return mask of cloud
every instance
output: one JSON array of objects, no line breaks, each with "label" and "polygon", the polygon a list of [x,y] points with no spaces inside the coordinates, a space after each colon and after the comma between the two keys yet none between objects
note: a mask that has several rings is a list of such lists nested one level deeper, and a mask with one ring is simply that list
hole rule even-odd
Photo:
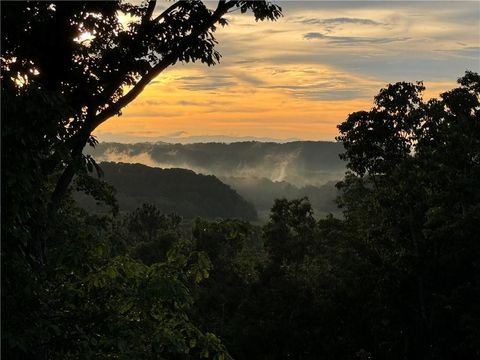
[{"label": "cloud", "polygon": [[200,81],[205,79],[205,77],[203,76],[185,76],[177,78],[177,80],[184,81]]},{"label": "cloud", "polygon": [[[371,95],[369,90],[357,88],[353,89],[345,88],[338,88],[336,83],[333,82],[329,83],[321,83],[310,85],[277,85],[269,86],[270,89],[281,89],[289,91],[293,97],[307,99],[305,100],[324,101],[351,100],[361,98],[367,98]],[[360,86],[360,84],[355,84],[356,86]]]},{"label": "cloud", "polygon": [[448,55],[452,57],[469,58],[474,60],[478,60],[480,57],[480,47],[476,46],[463,46],[462,48],[452,49],[436,49],[437,52]]},{"label": "cloud", "polygon": [[302,35],[305,40],[313,40],[322,39],[326,40],[330,43],[341,45],[369,44],[386,44],[394,42],[398,42],[410,40],[410,37],[380,37],[376,38],[372,37],[366,37],[344,36],[333,36],[327,35],[317,32],[309,32]]},{"label": "cloud", "polygon": [[181,100],[177,102],[178,105],[185,106],[203,106],[204,104],[200,102],[185,100]]},{"label": "cloud", "polygon": [[235,75],[238,79],[247,83],[255,86],[259,86],[264,84],[264,82],[263,80],[252,75],[250,75],[246,73],[236,73]]},{"label": "cloud", "polygon": [[162,100],[158,100],[152,99],[154,100],[149,99],[151,100],[147,100],[143,101],[143,104],[146,105],[153,106],[157,106],[165,104],[166,102]]},{"label": "cloud", "polygon": [[321,90],[317,89],[317,91],[312,91],[302,94],[296,94],[297,97],[301,97],[309,100],[332,101],[337,101],[357,99],[359,98],[366,97],[366,91],[351,89],[338,89],[334,91],[329,90]]},{"label": "cloud", "polygon": [[300,16],[293,18],[292,22],[306,26],[313,26],[317,27],[320,26],[325,33],[331,33],[338,29],[340,29],[345,26],[349,26],[350,28],[359,26],[364,27],[377,27],[381,26],[384,27],[388,24],[367,18],[351,17],[320,18]]},{"label": "cloud", "polygon": [[327,38],[327,36],[318,32],[309,32],[305,34],[304,33],[303,38],[308,40],[315,39],[323,39]]},{"label": "cloud", "polygon": [[180,100],[175,104],[182,106],[192,106],[205,107],[222,106],[229,105],[229,102],[223,101],[212,100],[198,101],[184,100]]},{"label": "cloud", "polygon": [[138,109],[140,110],[126,112],[121,116],[124,118],[155,118],[170,117],[174,117],[178,116],[180,112],[176,111],[145,111]]},{"label": "cloud", "polygon": [[[255,86],[259,86],[264,84],[264,80],[256,76],[243,71],[233,69],[229,69],[230,73],[226,75],[192,76],[184,76],[176,79],[179,83],[181,88],[188,90],[199,91],[205,91],[231,87],[240,85],[240,82]],[[192,103],[188,103],[188,101],[184,101],[183,105],[195,105]]]},{"label": "cloud", "polygon": [[347,24],[353,24],[364,25],[377,26],[386,25],[380,22],[369,19],[363,18],[358,18],[340,17],[338,18],[329,18],[325,19],[315,18],[299,18],[296,22],[308,25],[325,25],[329,26]]},{"label": "cloud", "polygon": [[260,62],[262,60],[259,58],[244,58],[244,59],[233,61],[232,62],[232,63],[237,64],[252,64]]},{"label": "cloud", "polygon": [[[267,89],[276,93],[281,92],[289,96],[299,99],[318,101],[328,101],[362,99],[370,98],[372,94],[371,88],[373,80],[342,71],[330,66],[316,67],[305,64],[284,66],[285,71],[275,76],[271,77],[270,82],[260,87],[260,89]],[[270,73],[273,69],[267,69]]]},{"label": "cloud", "polygon": [[177,138],[188,134],[188,132],[181,130],[183,131],[178,131],[171,133],[165,135],[165,137]]},{"label": "cloud", "polygon": [[213,75],[208,77],[204,76],[187,76],[176,78],[180,83],[181,88],[188,90],[197,91],[202,91],[215,90],[220,88],[231,87],[237,85],[230,76]]}]

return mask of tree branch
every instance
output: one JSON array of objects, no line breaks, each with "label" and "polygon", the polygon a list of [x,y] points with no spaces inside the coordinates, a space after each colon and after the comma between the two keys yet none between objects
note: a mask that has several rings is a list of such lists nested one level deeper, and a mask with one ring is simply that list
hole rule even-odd
[{"label": "tree branch", "polygon": [[183,2],[183,0],[179,0],[166,9],[159,15],[156,18],[152,20],[154,22],[158,22],[166,17],[171,11],[180,6]]},{"label": "tree branch", "polygon": [[136,98],[145,88],[149,83],[169,66],[175,62],[179,55],[188,45],[191,40],[197,37],[206,31],[211,27],[233,6],[238,2],[236,1],[231,1],[227,3],[224,1],[220,1],[218,7],[213,13],[209,21],[205,22],[203,25],[181,40],[181,44],[174,51],[167,55],[136,83],[130,91],[110,106],[95,116],[91,125],[90,131],[92,131],[109,118],[118,114],[122,108],[126,106]]},{"label": "tree branch", "polygon": [[[147,85],[170,65],[175,63],[181,53],[189,46],[190,42],[214,26],[229,9],[235,5],[238,1],[219,1],[217,8],[211,15],[209,19],[202,24],[188,35],[179,40],[179,45],[170,53],[163,57],[163,59],[149,70],[127,93],[114,103],[109,104],[110,106],[86,121],[84,126],[75,136],[70,145],[72,149],[71,154],[72,159],[58,180],[57,185],[53,193],[49,206],[49,214],[53,215],[56,211],[75,173],[77,163],[81,156],[83,149],[91,134],[98,126],[111,117],[117,115],[121,109],[137,98]],[[179,5],[180,1],[171,6],[152,21],[158,21],[159,17],[163,17]]]},{"label": "tree branch", "polygon": [[148,5],[145,13],[143,17],[142,18],[142,24],[144,24],[148,22],[151,18],[157,2],[156,0],[150,0],[148,3]]}]

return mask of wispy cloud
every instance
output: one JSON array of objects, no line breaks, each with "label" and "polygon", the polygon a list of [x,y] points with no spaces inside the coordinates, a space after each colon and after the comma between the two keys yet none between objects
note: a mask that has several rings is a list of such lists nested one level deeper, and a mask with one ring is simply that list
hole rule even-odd
[{"label": "wispy cloud", "polygon": [[236,77],[236,78],[242,81],[255,86],[259,86],[264,84],[265,82],[264,80],[256,76],[249,74],[245,72],[236,72],[234,73]]},{"label": "wispy cloud", "polygon": [[125,111],[123,115],[121,116],[124,118],[156,118],[160,119],[166,117],[175,117],[180,115],[182,113],[179,111],[147,111],[139,109],[136,109],[136,111]]},{"label": "wispy cloud", "polygon": [[372,26],[378,26],[385,25],[384,23],[376,21],[371,19],[361,18],[342,17],[334,18],[309,18],[302,17],[292,20],[296,22],[308,25],[325,25],[329,26],[347,24],[367,25]]},{"label": "wispy cloud", "polygon": [[182,131],[177,131],[170,133],[166,134],[165,137],[177,138],[185,135],[188,135],[188,132],[181,130]]},{"label": "wispy cloud", "polygon": [[178,105],[183,106],[204,107],[224,106],[229,104],[228,102],[222,101],[208,100],[200,101],[184,100],[180,100],[175,103]]},{"label": "wispy cloud", "polygon": [[447,54],[452,57],[456,57],[465,58],[475,59],[480,62],[480,46],[462,46],[464,47],[453,49],[436,49],[435,51],[445,54]]},{"label": "wispy cloud", "polygon": [[328,33],[333,33],[337,31],[346,28],[359,30],[360,29],[364,29],[381,27],[384,28],[388,27],[387,23],[375,20],[369,18],[351,17],[341,17],[325,18],[302,16],[293,17],[290,21],[301,26],[308,27],[315,27],[316,29],[320,28],[323,32]]},{"label": "wispy cloud", "polygon": [[180,87],[187,90],[201,91],[214,90],[221,88],[231,87],[237,84],[231,76],[217,75],[211,75],[209,76],[186,76],[177,78],[176,81],[178,81]]},{"label": "wispy cloud", "polygon": [[389,44],[387,43],[406,41],[412,39],[409,37],[366,37],[344,36],[333,36],[327,35],[317,32],[308,32],[303,35],[303,38],[307,40],[315,40],[320,39],[328,41],[330,43],[341,45],[369,44]]},{"label": "wispy cloud", "polygon": [[[303,68],[300,66],[289,69],[289,71],[281,73],[269,84],[261,88],[272,89],[276,91],[283,91],[293,97],[299,99],[314,101],[341,101],[352,100],[362,98],[368,99],[372,94],[372,81],[359,77],[352,74],[339,71],[332,68],[315,69]],[[300,79],[296,81],[287,81],[293,77]]]},{"label": "wispy cloud", "polygon": [[149,99],[151,100],[147,100],[143,101],[143,104],[147,106],[159,106],[165,104],[165,101],[154,99]]}]

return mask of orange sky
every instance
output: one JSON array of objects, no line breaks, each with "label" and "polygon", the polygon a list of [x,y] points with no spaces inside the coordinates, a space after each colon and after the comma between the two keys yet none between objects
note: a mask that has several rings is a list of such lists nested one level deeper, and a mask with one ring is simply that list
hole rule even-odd
[{"label": "orange sky", "polygon": [[262,137],[280,139],[333,140],[337,133],[336,127],[350,112],[370,108],[373,96],[389,82],[424,80],[428,90],[426,98],[455,86],[455,79],[468,69],[479,71],[479,47],[478,2],[452,4],[445,2],[426,3],[410,2],[399,3],[377,2],[307,2],[303,3],[279,2],[284,9],[284,18],[274,23],[256,23],[252,17],[235,13],[230,15],[230,26],[217,32],[218,48],[223,56],[221,64],[209,68],[200,64],[178,64],[164,72],[131,104],[125,108],[121,117],[108,120],[94,132],[101,141],[127,141],[154,140],[165,137],[178,141],[190,136],[218,135]]}]

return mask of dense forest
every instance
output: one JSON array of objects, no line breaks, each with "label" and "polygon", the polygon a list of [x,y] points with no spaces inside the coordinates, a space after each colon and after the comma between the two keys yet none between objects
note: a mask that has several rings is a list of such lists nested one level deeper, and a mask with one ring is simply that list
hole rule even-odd
[{"label": "dense forest", "polygon": [[[214,24],[226,25],[224,15],[232,9],[252,12],[257,20],[277,19],[281,14],[279,7],[267,2],[231,1],[221,1],[213,11],[198,1],[176,2],[161,15],[164,20],[155,23],[151,3],[131,5],[115,2],[61,2],[2,2],[2,143],[2,357],[6,359],[460,359],[480,359],[480,74],[467,71],[454,88],[429,101],[422,99],[423,83],[398,82],[380,90],[370,110],[351,113],[337,128],[348,170],[337,186],[340,217],[328,216],[316,220],[309,199],[277,199],[272,205],[267,223],[261,227],[238,219],[197,219],[186,225],[177,214],[165,214],[154,204],[145,204],[130,212],[120,212],[113,186],[104,180],[102,168],[82,148],[96,143],[90,131],[115,114],[167,66],[179,61],[200,61],[212,66],[220,55],[214,51]],[[108,213],[94,214],[80,208],[73,197],[78,190],[109,206]],[[81,26],[99,35],[87,46],[70,41]],[[129,29],[120,27],[115,13],[120,9],[141,19]],[[131,186],[145,187],[141,178]]]}]

